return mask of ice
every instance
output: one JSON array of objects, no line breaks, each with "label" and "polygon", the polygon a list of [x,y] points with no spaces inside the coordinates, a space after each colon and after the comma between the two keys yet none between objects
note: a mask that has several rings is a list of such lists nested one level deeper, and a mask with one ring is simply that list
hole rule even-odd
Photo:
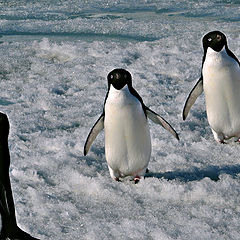
[{"label": "ice", "polygon": [[[200,97],[192,108],[186,121],[182,121],[182,110],[188,94],[200,76],[203,51],[201,43],[201,39],[205,33],[218,29],[227,35],[229,48],[240,58],[239,14],[240,6],[238,1],[126,1],[121,0],[115,1],[74,1],[15,1],[0,3],[0,53],[1,57],[0,66],[1,91],[0,100],[1,111],[7,113],[11,126],[9,141],[11,156],[10,174],[19,225],[28,232],[41,239],[151,239],[155,240],[186,239],[238,239],[240,232],[240,170],[239,145],[233,142],[223,145],[217,144],[213,138],[206,116],[204,96]],[[83,157],[83,147],[88,133],[102,111],[107,85],[106,75],[112,70],[119,67],[128,69],[133,77],[133,85],[142,97],[145,104],[164,118],[176,129],[180,137],[179,142],[160,126],[149,121],[152,141],[152,157],[149,165],[150,173],[136,185],[130,182],[116,183],[110,177],[104,155],[104,132],[98,136],[87,156]]]}]

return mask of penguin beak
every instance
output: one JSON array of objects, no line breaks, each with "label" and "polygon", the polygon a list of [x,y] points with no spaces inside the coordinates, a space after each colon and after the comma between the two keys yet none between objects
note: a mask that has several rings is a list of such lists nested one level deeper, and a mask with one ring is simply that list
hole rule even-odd
[{"label": "penguin beak", "polygon": [[121,78],[121,75],[117,73],[115,76],[117,80]]}]

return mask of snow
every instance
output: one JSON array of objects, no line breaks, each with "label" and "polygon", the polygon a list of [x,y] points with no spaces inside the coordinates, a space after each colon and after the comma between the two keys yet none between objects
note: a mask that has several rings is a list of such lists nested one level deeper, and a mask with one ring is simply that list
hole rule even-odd
[{"label": "snow", "polygon": [[[215,142],[206,118],[204,95],[200,97],[193,106],[186,121],[182,121],[182,110],[188,94],[200,76],[201,63],[203,52],[201,42],[203,35],[212,30],[219,30],[227,34],[229,48],[240,58],[239,14],[240,6],[239,1],[153,1],[110,1],[106,0],[90,1],[27,1],[0,2],[0,59],[0,106],[2,111],[8,114],[11,127],[9,141],[11,156],[10,174],[19,225],[34,236],[43,239],[151,239],[155,240],[188,239],[238,239],[240,232],[240,173],[239,144],[232,142],[222,145]],[[150,121],[152,144],[152,155],[149,166],[150,173],[136,185],[127,181],[123,183],[114,182],[110,177],[105,159],[104,148],[104,132],[98,136],[87,156],[83,157],[83,147],[88,133],[101,113],[107,88],[106,76],[112,69],[121,67],[126,69],[132,73],[134,87],[142,97],[145,104],[164,118],[173,126],[180,136],[179,142],[164,129]]]}]

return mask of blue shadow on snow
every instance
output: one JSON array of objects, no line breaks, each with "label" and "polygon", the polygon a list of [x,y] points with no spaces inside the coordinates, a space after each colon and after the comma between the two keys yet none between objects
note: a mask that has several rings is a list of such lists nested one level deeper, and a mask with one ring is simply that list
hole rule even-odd
[{"label": "blue shadow on snow", "polygon": [[178,180],[184,182],[199,181],[207,177],[214,181],[219,181],[220,179],[220,174],[227,174],[233,177],[235,179],[240,172],[240,164],[237,165],[233,165],[217,166],[212,166],[212,165],[202,169],[198,168],[196,168],[184,171],[180,170],[173,171],[169,171],[164,173],[157,173],[151,172],[147,173],[145,177],[147,178],[149,177],[161,179],[161,178],[169,180]]}]

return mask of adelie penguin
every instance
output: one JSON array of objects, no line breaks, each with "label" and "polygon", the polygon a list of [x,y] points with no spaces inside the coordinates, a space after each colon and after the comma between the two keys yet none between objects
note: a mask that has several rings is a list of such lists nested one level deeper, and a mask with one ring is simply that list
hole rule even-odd
[{"label": "adelie penguin", "polygon": [[9,123],[8,119],[6,115],[0,112],[0,208],[1,220],[2,226],[0,234],[0,240],[39,240],[36,238],[32,237],[27,233],[22,230],[17,226],[17,222],[16,220],[14,202],[11,187],[10,179],[9,175],[10,157],[8,145]]},{"label": "adelie penguin", "polygon": [[228,48],[226,36],[222,32],[216,31],[207,33],[203,38],[203,42],[204,54],[202,62],[202,73],[200,78],[190,93],[185,104],[183,111],[183,119],[185,120],[192,106],[200,94],[204,91],[205,97],[207,115],[208,121],[216,141],[222,143],[226,140],[234,137],[236,141],[239,141],[240,135],[240,64],[237,58]]},{"label": "adelie penguin", "polygon": [[119,179],[130,176],[137,184],[141,177],[145,175],[150,158],[151,152],[151,143],[149,127],[147,118],[160,125],[170,132],[175,138],[179,139],[177,134],[170,124],[152,110],[145,106],[142,99],[132,86],[132,78],[130,73],[123,69],[115,69],[108,74],[108,89],[104,104],[103,112],[91,130],[87,138],[84,148],[84,156],[88,153],[91,145],[101,130],[105,130],[105,151],[106,159],[111,176],[114,180],[119,181]]}]

